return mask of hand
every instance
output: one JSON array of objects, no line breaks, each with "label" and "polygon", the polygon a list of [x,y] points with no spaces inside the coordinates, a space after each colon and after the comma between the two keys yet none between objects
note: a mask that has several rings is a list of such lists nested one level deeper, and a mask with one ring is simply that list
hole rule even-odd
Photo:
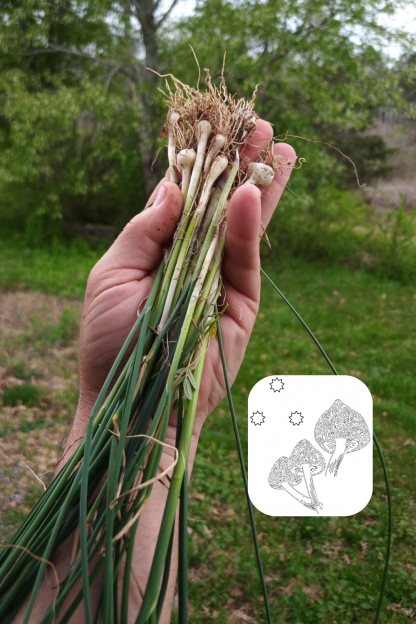
[{"label": "hand", "polygon": [[[81,384],[79,405],[61,465],[68,459],[68,452],[73,453],[77,443],[85,433],[93,404],[122,345],[137,317],[137,309],[149,293],[165,248],[172,238],[182,212],[182,196],[178,187],[165,178],[158,186],[149,201],[152,206],[132,219],[109,250],[92,270],[87,285],[81,330],[80,349]],[[262,192],[251,185],[243,186],[235,192],[229,206],[223,273],[225,299],[228,307],[221,320],[227,366],[232,384],[241,365],[258,310],[260,295],[260,266],[259,247],[260,237],[268,223],[281,196],[295,161],[295,153],[289,145],[279,144],[274,151],[291,164],[276,173],[274,182]],[[141,517],[137,530],[132,564],[140,584],[145,587],[152,561],[167,496],[167,487],[157,481],[153,487],[151,496]],[[218,343],[216,339],[210,342],[205,363],[189,460],[190,475],[200,429],[205,419],[225,395],[225,385]],[[259,154],[267,145],[272,136],[272,127],[264,121],[258,121],[257,129],[241,157],[250,160],[257,160]],[[170,577],[160,624],[169,624],[174,596],[177,564],[177,530],[173,548]],[[54,597],[54,590],[43,581],[32,616],[33,624],[40,621]],[[70,536],[53,557],[60,577],[67,571],[71,558],[73,538]],[[129,603],[129,622],[135,622],[141,603],[141,596],[132,580]],[[95,613],[102,588],[102,577],[98,576],[92,587],[93,612]],[[174,414],[168,427],[167,443],[175,444],[176,422]],[[82,603],[71,620],[80,624],[85,621]],[[168,451],[162,455],[162,464],[168,466],[172,461]],[[15,620],[16,624],[23,620],[27,600]],[[79,580],[72,591],[74,598],[81,586]]]},{"label": "hand", "polygon": [[[81,383],[80,402],[74,427],[77,437],[85,433],[89,413],[111,367],[137,316],[138,306],[148,295],[164,251],[174,233],[182,211],[182,197],[178,187],[165,178],[157,187],[149,201],[153,205],[132,219],[112,246],[91,271],[86,292],[81,330],[80,353]],[[223,280],[227,310],[220,320],[230,383],[234,381],[242,362],[258,310],[260,298],[260,264],[259,249],[260,237],[270,220],[295,163],[294,149],[286,144],[279,144],[273,149],[289,164],[276,172],[274,182],[262,191],[251,185],[243,186],[235,192],[229,206],[223,273]],[[218,341],[210,341],[205,364],[195,425],[195,436],[199,435],[203,422],[224,397],[226,392]],[[257,129],[240,157],[246,160],[256,160],[272,138],[272,128],[266,121],[258,120]],[[173,437],[171,430],[168,438]]]}]

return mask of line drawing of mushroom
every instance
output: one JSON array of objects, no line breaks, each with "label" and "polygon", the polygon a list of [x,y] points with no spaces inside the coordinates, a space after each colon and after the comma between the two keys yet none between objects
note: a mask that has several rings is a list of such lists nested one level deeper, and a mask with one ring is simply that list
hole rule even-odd
[{"label": "line drawing of mushroom", "polygon": [[369,444],[371,438],[369,430],[363,416],[338,399],[323,413],[316,423],[314,433],[317,444],[326,452],[332,454],[326,467],[325,476],[328,472],[337,476],[341,462],[346,454],[360,450]]},{"label": "line drawing of mushroom", "polygon": [[289,469],[295,474],[304,479],[307,491],[312,503],[314,509],[319,513],[319,509],[323,509],[323,504],[319,501],[313,479],[313,477],[322,473],[325,469],[326,462],[322,453],[318,450],[306,439],[301,439],[295,446],[289,457]]},{"label": "line drawing of mushroom", "polygon": [[299,485],[302,481],[302,477],[298,474],[296,474],[290,469],[289,458],[285,456],[281,456],[274,464],[270,472],[268,479],[268,483],[273,489],[286,491],[291,496],[301,504],[309,509],[316,510],[313,505],[310,497],[298,491],[295,487]]}]

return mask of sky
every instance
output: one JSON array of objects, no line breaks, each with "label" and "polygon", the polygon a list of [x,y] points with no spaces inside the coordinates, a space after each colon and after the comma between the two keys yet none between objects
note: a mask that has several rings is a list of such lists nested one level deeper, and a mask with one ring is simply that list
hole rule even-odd
[{"label": "sky", "polygon": [[[412,34],[416,35],[416,5],[410,3],[407,8],[397,11],[395,18],[392,22],[391,19],[382,21],[382,23],[393,25],[396,27],[403,28],[408,32]],[[394,58],[399,58],[401,51],[401,47],[397,45],[390,45],[388,49],[390,55]]]},{"label": "sky", "polygon": [[[394,18],[381,18],[379,22],[385,25],[394,26],[398,28],[403,28],[408,32],[416,35],[416,6],[413,2],[408,5],[406,9],[402,9],[398,10]],[[177,18],[189,15],[192,13],[196,5],[196,0],[179,0],[178,4],[173,10],[171,14],[173,18]],[[391,57],[398,58],[402,51],[401,46],[391,44],[386,50]],[[165,0],[164,4],[167,8],[171,3]]]}]

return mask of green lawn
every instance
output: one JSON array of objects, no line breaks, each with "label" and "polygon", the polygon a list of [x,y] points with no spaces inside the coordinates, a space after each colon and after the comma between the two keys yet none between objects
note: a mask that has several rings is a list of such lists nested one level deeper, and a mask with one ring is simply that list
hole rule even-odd
[{"label": "green lawn", "polygon": [[[316,334],[340,373],[358,376],[370,389],[374,398],[374,429],[382,445],[391,479],[394,514],[394,538],[392,558],[381,622],[396,624],[410,622],[416,614],[416,569],[415,560],[416,496],[414,465],[416,456],[416,287],[378,278],[362,272],[286,259],[280,267],[277,261],[265,268]],[[375,454],[374,494],[364,512],[348,518],[271,518],[256,512],[257,525],[275,624],[364,624],[373,622],[385,553],[387,508],[383,478],[379,460]],[[215,620],[220,624],[265,621],[243,489],[227,405],[225,401],[209,419],[203,432],[192,479],[189,519],[191,623],[199,624]],[[264,279],[261,310],[244,363],[233,389],[243,446],[247,447],[246,411],[249,389],[262,377],[273,374],[328,374],[330,370],[310,338],[283,302]],[[56,250],[52,253],[29,251],[18,254],[11,246],[0,252],[0,285],[7,289],[32,288],[66,297],[81,297],[89,269],[100,253],[76,247],[66,252]],[[75,406],[76,396],[66,394],[65,405]],[[6,359],[0,365],[7,367],[10,350],[4,349]],[[21,517],[12,509],[14,521]]]}]

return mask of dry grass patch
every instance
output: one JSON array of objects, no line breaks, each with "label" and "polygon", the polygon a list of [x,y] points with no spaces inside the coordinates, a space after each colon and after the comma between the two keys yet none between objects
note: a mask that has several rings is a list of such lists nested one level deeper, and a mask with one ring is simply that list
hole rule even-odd
[{"label": "dry grass patch", "polygon": [[51,477],[51,471],[61,453],[75,412],[78,388],[78,336],[82,305],[78,300],[66,300],[56,296],[32,292],[18,291],[1,293],[0,300],[0,540],[4,542],[22,520],[43,490],[42,484],[34,475],[31,470],[47,485]]}]

